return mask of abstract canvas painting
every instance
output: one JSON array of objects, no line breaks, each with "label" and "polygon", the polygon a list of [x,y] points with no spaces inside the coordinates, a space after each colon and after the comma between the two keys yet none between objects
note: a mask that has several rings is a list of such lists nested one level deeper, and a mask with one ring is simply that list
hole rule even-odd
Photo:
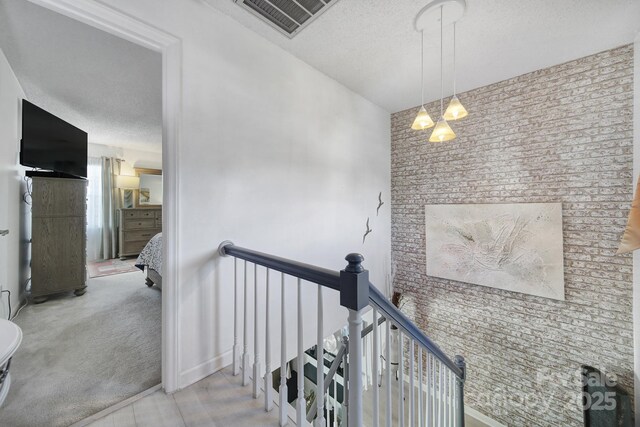
[{"label": "abstract canvas painting", "polygon": [[524,203],[520,204],[485,204],[427,205],[425,210],[426,230],[426,249],[427,275],[560,300],[564,300],[564,273],[562,229],[562,203]]}]

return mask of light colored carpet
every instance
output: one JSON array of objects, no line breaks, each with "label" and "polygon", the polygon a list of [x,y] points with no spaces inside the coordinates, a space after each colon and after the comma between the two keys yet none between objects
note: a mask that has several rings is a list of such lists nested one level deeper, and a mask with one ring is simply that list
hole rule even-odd
[{"label": "light colored carpet", "polygon": [[12,383],[6,402],[0,409],[0,425],[14,427],[67,426],[151,387],[159,383],[161,378],[161,291],[155,287],[147,288],[142,271],[90,279],[86,295],[75,297],[72,293],[51,299],[41,305],[30,305],[23,309],[15,321],[23,330],[23,342],[13,359],[11,367]]}]

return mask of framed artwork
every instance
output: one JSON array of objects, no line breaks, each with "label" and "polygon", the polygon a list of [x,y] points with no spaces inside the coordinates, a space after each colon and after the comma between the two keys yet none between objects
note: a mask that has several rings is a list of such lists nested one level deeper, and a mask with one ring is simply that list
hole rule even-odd
[{"label": "framed artwork", "polygon": [[461,204],[427,205],[425,210],[426,232],[426,275],[560,300],[564,300],[564,277],[562,215],[562,203],[526,203],[522,204]]}]

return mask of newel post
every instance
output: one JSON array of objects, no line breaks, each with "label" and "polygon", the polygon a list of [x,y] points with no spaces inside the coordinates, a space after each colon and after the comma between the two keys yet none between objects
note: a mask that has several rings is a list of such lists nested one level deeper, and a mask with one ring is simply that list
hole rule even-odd
[{"label": "newel post", "polygon": [[361,254],[351,253],[344,258],[348,261],[347,267],[340,272],[340,304],[349,309],[348,323],[349,327],[349,358],[348,401],[347,420],[349,426],[363,426],[362,407],[362,392],[363,388],[362,379],[363,366],[362,368],[363,348],[361,336],[362,330],[362,310],[369,305],[369,275],[362,265],[364,258]]},{"label": "newel post", "polygon": [[461,370],[462,374],[462,378],[456,378],[457,394],[456,411],[457,409],[457,421],[458,419],[457,427],[464,427],[465,423],[464,410],[464,384],[466,377],[466,362],[463,356],[457,354],[454,359],[455,365]]}]

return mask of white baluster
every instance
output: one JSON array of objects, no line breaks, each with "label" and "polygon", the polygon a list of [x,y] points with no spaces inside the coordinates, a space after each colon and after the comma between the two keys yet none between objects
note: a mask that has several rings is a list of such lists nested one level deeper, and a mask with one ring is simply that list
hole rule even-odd
[{"label": "white baluster", "polygon": [[444,376],[444,393],[443,397],[444,413],[444,426],[451,426],[450,414],[449,409],[448,403],[449,399],[448,397],[449,389],[449,369],[445,367]]},{"label": "white baluster", "polygon": [[317,414],[315,424],[318,427],[325,427],[324,406],[325,395],[324,390],[324,354],[323,341],[324,337],[323,332],[323,293],[322,286],[317,285],[317,344],[316,353],[317,365],[316,392]]},{"label": "white baluster", "polygon": [[415,390],[415,385],[414,381],[415,371],[414,361],[415,355],[415,344],[413,338],[409,341],[410,343],[410,387],[410,410],[409,417],[410,421],[409,424],[411,427],[415,426]]},{"label": "white baluster", "polygon": [[450,418],[450,422],[453,427],[455,424],[455,396],[454,398],[455,392],[455,376],[451,370],[449,373],[450,380],[449,383],[449,390],[450,388],[449,397]]},{"label": "white baluster", "polygon": [[445,427],[444,406],[444,366],[440,360],[438,363],[439,367],[438,372],[439,370],[439,386],[438,390],[439,390],[438,394],[439,402],[438,407],[439,405],[439,417],[440,423],[439,423],[441,427]]},{"label": "white baluster", "polygon": [[424,400],[423,387],[423,359],[422,346],[418,344],[418,376],[419,380],[418,387],[419,387],[418,394],[419,398],[418,399],[418,427],[424,427],[424,417],[423,404]]},{"label": "white baluster", "polygon": [[306,422],[306,400],[304,394],[304,357],[303,334],[302,294],[302,283],[299,277],[297,281],[298,295],[297,302],[298,338],[297,349],[298,347],[297,361],[297,393],[298,391],[296,418],[296,426],[304,426]]},{"label": "white baluster", "polygon": [[286,380],[287,371],[286,344],[286,325],[287,321],[286,317],[285,286],[285,277],[284,273],[281,273],[281,352],[280,375],[279,400],[279,412],[280,426],[283,427],[287,425],[288,421],[288,417],[287,413],[288,403],[287,399],[288,391]]},{"label": "white baluster", "polygon": [[255,399],[259,397],[260,393],[260,360],[259,337],[259,329],[258,296],[258,285],[257,264],[254,264],[254,353],[255,355],[253,369],[253,398]]},{"label": "white baluster", "polygon": [[386,372],[385,370],[386,384],[386,427],[392,427],[392,391],[391,372],[392,368],[391,361],[391,348],[392,344],[391,337],[391,324],[390,319],[387,318],[385,322],[386,326],[386,338],[387,342],[385,352]]},{"label": "white baluster", "polygon": [[[338,427],[337,418],[337,414],[338,412],[337,407],[338,403],[337,396],[337,382],[334,378],[333,383],[333,427]],[[345,390],[344,388],[343,386],[343,390]]]},{"label": "white baluster", "polygon": [[233,358],[233,375],[236,376],[239,374],[240,370],[240,360],[239,362],[240,355],[238,331],[238,284],[237,269],[238,259],[234,257],[234,335]]},{"label": "white baluster", "polygon": [[379,359],[380,355],[379,354],[378,321],[378,313],[376,307],[373,310],[373,357],[372,361],[373,379],[373,427],[379,427],[379,390],[378,383]]},{"label": "white baluster", "polygon": [[243,342],[244,347],[243,360],[242,362],[243,368],[242,385],[245,386],[249,384],[250,378],[249,372],[250,368],[250,364],[248,348],[248,327],[249,323],[248,314],[248,290],[247,267],[247,263],[248,262],[244,261],[244,322],[243,327],[244,331]]},{"label": "white baluster", "polygon": [[454,412],[455,426],[462,426],[462,423],[459,416],[459,395],[458,380],[456,376],[454,376],[454,392],[453,396],[454,402]]},{"label": "white baluster", "polygon": [[398,344],[399,366],[398,378],[399,386],[399,415],[398,413],[399,425],[400,427],[404,427],[404,402],[404,382],[403,378],[404,372],[404,356],[403,339],[403,335],[400,329],[398,329]]},{"label": "white baluster", "polygon": [[426,383],[427,388],[426,405],[426,423],[427,427],[433,427],[433,416],[432,393],[432,367],[431,356],[429,352],[427,352],[426,362],[427,364],[426,368],[427,372]]},{"label": "white baluster", "polygon": [[270,279],[269,275],[270,271],[267,267],[266,272],[266,309],[265,330],[266,328],[265,337],[265,369],[264,382],[265,404],[265,411],[270,412],[273,408],[273,378],[271,370],[271,357],[270,334]]}]

